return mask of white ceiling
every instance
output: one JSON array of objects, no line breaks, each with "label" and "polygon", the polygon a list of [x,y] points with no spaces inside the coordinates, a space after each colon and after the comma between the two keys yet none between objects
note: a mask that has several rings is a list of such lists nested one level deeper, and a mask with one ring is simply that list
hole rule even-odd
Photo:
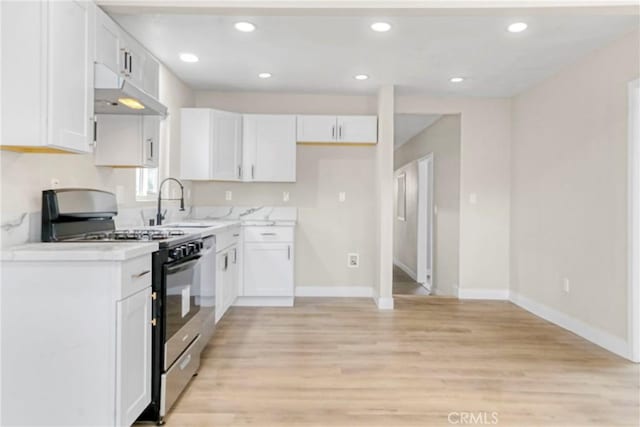
[{"label": "white ceiling", "polygon": [[[446,95],[497,97],[511,96],[542,80],[590,51],[602,46],[638,26],[638,16],[608,14],[597,16],[583,13],[571,15],[546,14],[506,15],[502,12],[491,16],[396,16],[390,17],[348,16],[219,16],[202,14],[174,15],[169,14],[115,15],[116,20],[193,89],[333,93],[374,93],[382,84],[396,84],[398,94],[423,93]],[[240,33],[232,25],[239,20],[251,21],[258,27],[253,33]],[[394,27],[388,33],[374,33],[368,26],[378,20],[390,22]],[[526,21],[530,26],[524,33],[513,34],[506,31],[506,25],[516,21]],[[182,63],[178,58],[179,52],[192,52],[201,59],[195,64]],[[458,85],[448,82],[451,76],[462,76],[467,79]],[[272,79],[257,79],[259,72],[272,72]],[[355,81],[353,75],[369,74],[370,80]]]},{"label": "white ceiling", "polygon": [[394,149],[397,149],[414,137],[430,126],[442,116],[433,114],[396,114],[394,117]]}]

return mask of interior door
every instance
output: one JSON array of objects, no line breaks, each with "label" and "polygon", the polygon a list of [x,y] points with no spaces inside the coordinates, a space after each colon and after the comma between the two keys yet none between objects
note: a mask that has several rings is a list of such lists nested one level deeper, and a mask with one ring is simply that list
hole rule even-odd
[{"label": "interior door", "polygon": [[151,400],[151,286],[123,300],[116,303],[116,411],[117,425],[131,425],[147,406]]},{"label": "interior door", "polygon": [[84,1],[48,2],[49,25],[47,41],[49,70],[48,77],[48,108],[49,114],[48,129],[50,145],[79,152],[91,152],[93,139],[94,51],[94,33],[95,16],[93,3]]}]

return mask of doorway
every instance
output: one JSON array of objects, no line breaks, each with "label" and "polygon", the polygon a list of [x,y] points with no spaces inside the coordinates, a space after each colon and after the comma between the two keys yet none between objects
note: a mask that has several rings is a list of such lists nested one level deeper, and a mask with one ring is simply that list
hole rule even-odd
[{"label": "doorway", "polygon": [[395,204],[394,208],[393,295],[434,295],[456,297],[459,267],[460,160],[460,114],[442,115],[396,115],[396,137],[394,155]]}]

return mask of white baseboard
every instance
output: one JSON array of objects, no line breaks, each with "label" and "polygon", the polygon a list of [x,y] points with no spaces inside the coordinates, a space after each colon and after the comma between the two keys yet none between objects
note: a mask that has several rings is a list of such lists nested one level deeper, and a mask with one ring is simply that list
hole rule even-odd
[{"label": "white baseboard", "polygon": [[512,292],[510,296],[511,302],[528,311],[546,320],[572,332],[601,347],[620,356],[631,360],[631,350],[627,341],[585,323],[555,309],[532,300],[524,296]]},{"label": "white baseboard", "polygon": [[484,300],[509,300],[509,290],[493,289],[470,289],[458,288],[458,298],[461,299]]},{"label": "white baseboard", "polygon": [[295,288],[295,297],[350,297],[369,298],[373,296],[373,288],[365,286],[300,286]]},{"label": "white baseboard", "polygon": [[394,308],[394,302],[393,298],[389,298],[377,297],[379,298],[374,298],[376,304],[379,310],[393,310]]},{"label": "white baseboard", "polygon": [[290,307],[294,306],[294,297],[255,297],[239,296],[235,301],[233,305],[241,307]]},{"label": "white baseboard", "polygon": [[405,264],[400,261],[399,260],[394,258],[393,262],[395,266],[396,266],[402,270],[408,275],[415,281],[417,282],[417,273]]}]

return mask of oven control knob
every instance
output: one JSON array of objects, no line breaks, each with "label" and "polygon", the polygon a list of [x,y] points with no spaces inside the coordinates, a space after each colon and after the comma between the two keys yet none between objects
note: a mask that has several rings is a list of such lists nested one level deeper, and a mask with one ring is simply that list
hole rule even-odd
[{"label": "oven control knob", "polygon": [[171,249],[170,256],[175,259],[180,259],[182,256],[182,249],[180,248],[176,248],[172,250]]},{"label": "oven control knob", "polygon": [[194,243],[190,243],[187,245],[188,247],[189,254],[196,254],[198,251],[197,245]]},{"label": "oven control knob", "polygon": [[185,257],[186,256],[191,255],[193,253],[190,245],[183,245],[182,248]]}]

